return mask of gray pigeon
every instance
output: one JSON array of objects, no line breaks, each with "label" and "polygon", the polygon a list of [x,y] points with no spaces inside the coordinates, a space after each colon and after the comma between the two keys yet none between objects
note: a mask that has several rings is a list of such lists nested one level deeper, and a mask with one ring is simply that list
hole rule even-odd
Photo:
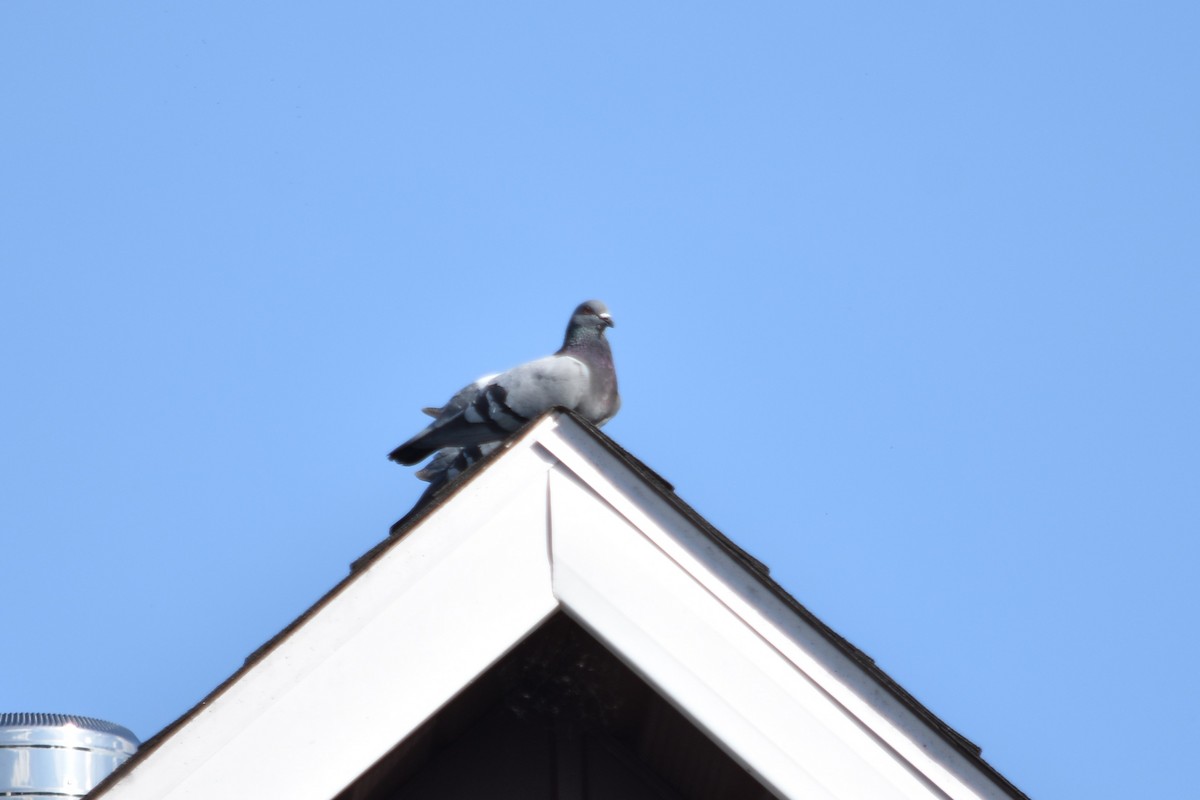
[{"label": "gray pigeon", "polygon": [[599,427],[617,414],[620,404],[613,358],[604,330],[615,325],[604,303],[594,299],[578,306],[571,317],[562,347],[555,354],[479,380],[456,393],[443,407],[424,410],[436,418],[429,426],[388,454],[391,460],[411,466],[439,450],[438,456],[417,475],[438,484],[453,477],[537,415],[558,405],[574,411]]}]

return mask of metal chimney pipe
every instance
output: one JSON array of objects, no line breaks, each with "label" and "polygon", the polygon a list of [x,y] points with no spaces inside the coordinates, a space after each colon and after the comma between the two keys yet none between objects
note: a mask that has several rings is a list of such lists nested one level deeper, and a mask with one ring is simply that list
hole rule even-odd
[{"label": "metal chimney pipe", "polygon": [[69,715],[38,713],[0,713],[0,798],[19,798],[23,800],[63,800],[67,798],[81,798],[136,751],[139,741],[127,728],[93,718]]}]

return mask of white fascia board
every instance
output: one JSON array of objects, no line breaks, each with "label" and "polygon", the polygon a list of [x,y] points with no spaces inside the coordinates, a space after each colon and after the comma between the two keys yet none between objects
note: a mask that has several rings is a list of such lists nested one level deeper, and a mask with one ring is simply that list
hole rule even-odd
[{"label": "white fascia board", "polygon": [[108,800],[197,800],[288,797],[292,800],[325,800],[336,795],[555,611],[559,607],[551,591],[547,546],[546,462],[539,451],[527,446],[506,455],[347,583],[261,659],[102,794]]},{"label": "white fascia board", "polygon": [[[553,417],[544,421],[537,441],[561,463],[551,474],[551,550],[555,592],[562,604],[761,779],[784,796],[887,797],[948,797],[957,800],[1007,800],[1009,795],[757,579],[739,562],[570,418]],[[866,759],[874,777],[866,778],[857,759]],[[821,725],[831,734],[826,745],[817,740]]]}]

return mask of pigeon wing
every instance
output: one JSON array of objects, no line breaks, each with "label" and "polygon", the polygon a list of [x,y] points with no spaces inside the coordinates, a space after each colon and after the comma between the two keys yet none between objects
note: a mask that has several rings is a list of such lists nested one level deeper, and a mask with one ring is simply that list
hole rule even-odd
[{"label": "pigeon wing", "polygon": [[501,440],[541,413],[556,406],[575,409],[587,394],[590,387],[589,369],[581,360],[567,355],[554,355],[521,365],[496,376],[473,393],[466,387],[441,409],[439,415],[428,427],[390,453],[389,458],[405,465],[415,464],[437,450],[449,447],[471,447]]}]

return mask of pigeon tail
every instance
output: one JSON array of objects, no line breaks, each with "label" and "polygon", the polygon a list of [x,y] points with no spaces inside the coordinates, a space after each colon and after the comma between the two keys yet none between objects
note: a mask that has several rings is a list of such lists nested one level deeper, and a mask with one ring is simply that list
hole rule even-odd
[{"label": "pigeon tail", "polygon": [[449,447],[468,447],[502,440],[528,422],[529,418],[513,409],[508,402],[508,391],[498,383],[491,383],[482,387],[471,399],[449,404],[444,407],[445,412],[426,428],[411,439],[393,450],[388,458],[404,465],[414,465],[439,449]]},{"label": "pigeon tail", "polygon": [[459,416],[454,420],[437,428],[427,430],[394,449],[389,455],[388,459],[407,466],[415,465],[438,450],[449,447],[471,447],[501,441],[521,426],[508,431],[497,426],[470,422]]}]

